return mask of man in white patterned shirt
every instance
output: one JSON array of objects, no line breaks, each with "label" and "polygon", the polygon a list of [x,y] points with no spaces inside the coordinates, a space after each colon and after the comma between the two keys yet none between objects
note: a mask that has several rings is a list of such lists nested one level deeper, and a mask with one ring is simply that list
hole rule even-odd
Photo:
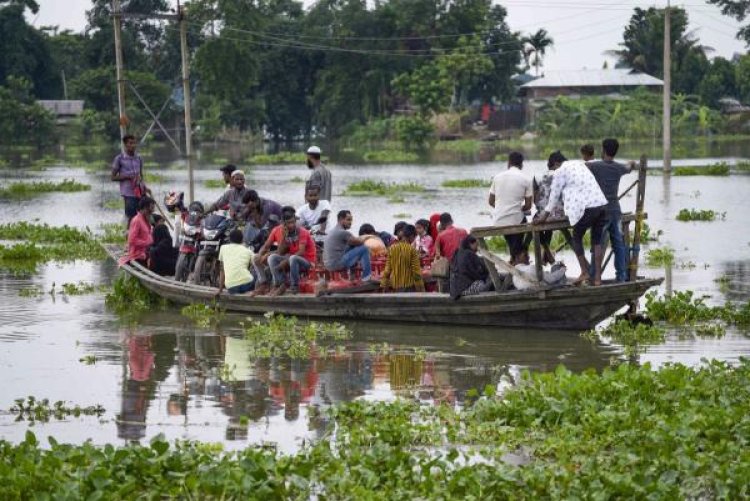
[{"label": "man in white patterned shirt", "polygon": [[544,210],[540,211],[535,218],[534,222],[540,224],[544,222],[558,203],[562,200],[565,214],[573,227],[572,246],[581,267],[581,274],[574,284],[581,284],[591,279],[589,272],[589,264],[586,259],[582,240],[586,231],[591,227],[591,240],[594,247],[594,270],[593,285],[601,285],[601,278],[602,252],[601,241],[606,215],[607,200],[593,175],[584,162],[579,160],[565,161],[555,172],[547,205]]}]

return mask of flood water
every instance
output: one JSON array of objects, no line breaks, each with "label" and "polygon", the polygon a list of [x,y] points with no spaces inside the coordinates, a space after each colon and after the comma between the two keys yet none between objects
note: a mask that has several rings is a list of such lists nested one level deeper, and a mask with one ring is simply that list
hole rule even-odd
[{"label": "flood water", "polygon": [[[242,335],[241,316],[228,314],[217,328],[199,329],[173,309],[149,313],[134,324],[123,321],[105,309],[103,295],[20,297],[19,290],[36,284],[48,291],[53,285],[82,280],[107,285],[118,272],[113,261],[41,265],[35,274],[19,276],[0,270],[0,439],[21,440],[29,423],[18,423],[8,411],[15,399],[31,395],[85,406],[100,404],[107,410],[101,418],[84,417],[34,424],[36,434],[70,442],[122,443],[145,440],[160,433],[171,439],[193,439],[223,443],[229,448],[272,442],[285,452],[297,449],[305,440],[316,439],[325,425],[323,410],[334,403],[355,399],[388,400],[402,395],[428,403],[462,404],[470,390],[513,384],[522,370],[547,371],[562,363],[573,370],[602,369],[623,353],[617,345],[593,344],[572,332],[411,325],[407,323],[347,323],[354,335],[341,350],[317,351],[309,360],[252,359]],[[693,290],[715,303],[750,300],[750,234],[746,217],[750,209],[750,176],[734,175],[727,177],[648,177],[646,206],[651,233],[664,232],[656,246],[671,246],[676,253],[672,270],[642,268],[643,275],[669,277],[662,289]],[[388,231],[398,219],[412,220],[449,210],[460,227],[489,225],[486,188],[448,189],[440,187],[446,179],[489,178],[504,166],[497,162],[470,164],[368,166],[333,163],[335,209],[351,209],[357,227],[366,221]],[[24,220],[88,227],[95,232],[100,224],[120,221],[122,211],[104,206],[118,195],[105,170],[95,173],[63,165],[37,172],[3,169],[0,180],[3,184],[17,178],[44,179],[74,178],[93,186],[90,192],[46,195],[21,202],[0,201],[0,223]],[[650,348],[639,360],[657,365],[668,362],[698,363],[702,357],[730,360],[750,355],[749,333],[730,328],[723,339],[685,339],[674,333],[665,344]],[[249,184],[264,196],[295,206],[303,204],[303,184],[293,179],[308,176],[305,166],[245,166]],[[404,203],[389,202],[386,197],[348,197],[340,194],[349,183],[365,179],[420,183],[426,190],[421,193],[403,195]],[[150,168],[165,178],[151,187],[158,197],[173,188],[185,189],[187,177],[180,162]],[[204,180],[219,178],[216,166],[204,161],[196,173],[196,198],[209,202],[218,197],[222,190],[203,187]],[[681,223],[674,218],[681,208],[710,209],[726,213],[725,219],[710,223]],[[561,253],[574,274],[578,269],[570,253]],[[530,160],[526,169],[542,172],[544,163]],[[623,200],[623,210],[633,210],[633,195]],[[632,173],[621,182],[623,188],[636,178]],[[728,285],[715,282],[719,277],[728,277]],[[80,361],[94,355],[93,365]],[[702,163],[686,158],[685,164]]]}]

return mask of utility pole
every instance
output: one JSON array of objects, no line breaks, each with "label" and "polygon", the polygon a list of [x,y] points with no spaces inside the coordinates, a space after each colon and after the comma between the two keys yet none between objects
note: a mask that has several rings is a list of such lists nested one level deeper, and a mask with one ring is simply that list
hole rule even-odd
[{"label": "utility pole", "polygon": [[670,7],[670,1],[667,0],[667,5],[665,11],[663,53],[663,153],[663,171],[665,175],[671,175],[671,30]]},{"label": "utility pole", "polygon": [[[113,13],[115,48],[116,72],[118,99],[118,117],[120,132],[120,140],[126,135],[127,118],[125,114],[125,81],[123,75],[122,43],[121,38],[121,22],[122,14],[120,0],[113,0]],[[121,147],[124,147],[121,140]]]},{"label": "utility pole", "polygon": [[189,77],[187,35],[187,22],[184,10],[180,5],[178,0],[177,6],[180,29],[182,71],[184,110],[186,157],[188,170],[189,192],[189,200],[191,203],[194,199],[194,176],[192,158],[191,107],[191,95]]}]

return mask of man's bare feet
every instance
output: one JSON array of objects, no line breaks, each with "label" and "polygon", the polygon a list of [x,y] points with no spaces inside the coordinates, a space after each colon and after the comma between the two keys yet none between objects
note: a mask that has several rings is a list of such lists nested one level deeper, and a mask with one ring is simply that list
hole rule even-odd
[{"label": "man's bare feet", "polygon": [[259,284],[255,290],[248,293],[248,296],[253,297],[264,295],[268,293],[269,291],[269,286],[266,284]]},{"label": "man's bare feet", "polygon": [[270,291],[268,295],[276,297],[276,296],[280,296],[284,294],[286,290],[286,286],[287,285],[283,284],[282,285],[275,287]]},{"label": "man's bare feet", "polygon": [[573,283],[574,286],[581,286],[586,284],[590,280],[590,276],[587,274],[581,274]]}]

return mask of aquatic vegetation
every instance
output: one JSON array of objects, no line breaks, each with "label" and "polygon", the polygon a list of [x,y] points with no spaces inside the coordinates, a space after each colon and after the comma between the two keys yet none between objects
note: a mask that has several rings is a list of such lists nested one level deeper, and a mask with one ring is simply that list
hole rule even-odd
[{"label": "aquatic vegetation", "polygon": [[401,212],[403,213],[397,213],[392,216],[393,218],[398,219],[408,219],[412,217],[411,214],[405,213]]},{"label": "aquatic vegetation", "polygon": [[650,226],[644,221],[641,227],[641,243],[646,244],[650,242],[657,242],[664,233],[662,230],[658,230],[653,233]]},{"label": "aquatic vegetation", "polygon": [[648,251],[646,255],[646,262],[648,266],[653,267],[671,266],[674,262],[674,250],[668,247],[664,247],[662,248],[655,248]]},{"label": "aquatic vegetation", "polygon": [[72,180],[66,179],[59,182],[44,181],[28,182],[14,182],[4,187],[0,188],[0,198],[29,198],[39,195],[54,192],[75,192],[88,191],[91,189],[90,185],[85,184]]},{"label": "aquatic vegetation", "polygon": [[226,184],[223,180],[219,179],[210,179],[203,181],[203,185],[207,188],[215,189],[218,188],[225,188]]},{"label": "aquatic vegetation", "polygon": [[121,272],[112,284],[112,290],[105,297],[105,305],[111,310],[120,315],[136,314],[153,309],[162,308],[167,304],[166,300],[151,292],[136,279],[126,274]]},{"label": "aquatic vegetation", "polygon": [[679,166],[672,169],[672,174],[675,176],[728,176],[730,172],[730,166],[725,162],[719,162],[707,166],[699,167],[688,166],[684,167]]},{"label": "aquatic vegetation", "polygon": [[90,238],[90,233],[67,225],[55,227],[44,224],[32,223],[24,221],[0,224],[0,240],[25,240],[38,243],[75,243],[81,240],[86,240]]},{"label": "aquatic vegetation", "polygon": [[245,327],[245,338],[251,342],[250,351],[252,357],[267,358],[273,356],[287,355],[292,358],[305,358],[309,357],[312,347],[316,345],[318,349],[325,350],[321,343],[342,341],[351,338],[351,331],[341,324],[334,322],[300,322],[295,316],[286,316],[272,313],[266,313],[264,321],[253,321],[250,325]]},{"label": "aquatic vegetation", "polygon": [[144,175],[144,181],[148,184],[160,184],[166,182],[166,177],[161,174],[153,172],[146,172]]},{"label": "aquatic vegetation", "polygon": [[98,243],[91,240],[71,244],[38,245],[32,242],[24,242],[6,246],[0,245],[0,266],[18,261],[24,261],[30,264],[39,264],[51,261],[64,262],[78,260],[100,260],[105,258],[106,254]]},{"label": "aquatic vegetation", "polygon": [[96,237],[101,243],[121,243],[123,244],[127,242],[126,229],[122,223],[104,223],[99,226],[103,233]]},{"label": "aquatic vegetation", "polygon": [[497,252],[505,252],[508,250],[508,246],[507,242],[505,238],[501,236],[492,236],[484,239],[487,246],[490,251]]},{"label": "aquatic vegetation", "polygon": [[723,220],[726,219],[726,212],[721,213],[711,210],[682,209],[681,209],[676,217],[677,220],[682,222],[693,221],[713,221],[717,219]]},{"label": "aquatic vegetation", "polygon": [[124,210],[124,202],[121,196],[116,198],[109,198],[103,201],[102,206],[103,208],[113,210]]},{"label": "aquatic vegetation", "polygon": [[623,347],[624,354],[628,357],[636,356],[646,351],[648,345],[662,344],[666,338],[666,333],[664,329],[658,326],[641,323],[633,323],[627,320],[618,320],[600,329],[595,329],[582,333],[581,336],[593,342],[605,337],[610,339]]},{"label": "aquatic vegetation", "polygon": [[106,411],[101,405],[97,405],[84,407],[77,405],[70,407],[63,401],[57,401],[50,405],[49,399],[38,399],[33,396],[29,396],[25,399],[21,398],[15,400],[15,403],[9,410],[11,414],[17,414],[16,421],[28,421],[32,424],[37,421],[42,422],[48,422],[51,418],[62,420],[68,417],[91,416],[101,416]]},{"label": "aquatic vegetation", "polygon": [[250,157],[246,160],[250,164],[272,165],[283,164],[297,164],[304,165],[306,161],[306,154],[303,152],[280,152],[272,154],[257,154]]},{"label": "aquatic vegetation", "polygon": [[740,306],[728,302],[721,306],[709,306],[705,301],[709,296],[694,297],[694,291],[676,291],[668,297],[660,297],[654,292],[646,293],[646,311],[649,318],[655,321],[663,321],[677,325],[690,325],[702,322],[721,320],[727,323],[744,327],[750,325],[750,301]]},{"label": "aquatic vegetation", "polygon": [[373,151],[367,151],[361,156],[365,162],[376,163],[411,163],[419,161],[419,155],[413,152],[398,150],[377,150]]},{"label": "aquatic vegetation", "polygon": [[87,365],[93,365],[95,364],[97,359],[94,355],[86,355],[78,360],[78,361]]},{"label": "aquatic vegetation", "polygon": [[299,176],[295,176],[290,179],[291,184],[292,183],[304,183],[305,181],[305,179]]},{"label": "aquatic vegetation", "polygon": [[[53,438],[43,447],[31,431],[18,445],[0,440],[1,496],[6,499],[50,496],[62,492],[73,498],[128,499],[138,497],[200,499],[591,499],[653,498],[658,499],[739,499],[747,496],[747,416],[750,411],[750,360],[742,358],[736,366],[714,360],[693,368],[674,363],[655,370],[649,365],[624,364],[598,372],[591,370],[576,374],[560,366],[555,372],[540,374],[521,373],[521,383],[497,396],[491,387],[469,407],[425,406],[409,400],[376,403],[359,400],[326,411],[333,433],[294,454],[282,454],[266,447],[249,447],[225,453],[219,446],[192,442],[168,442],[159,435],[147,445],[108,446],[58,444]],[[504,458],[509,452],[519,458],[513,462]]]},{"label": "aquatic vegetation", "polygon": [[479,179],[454,179],[448,180],[442,182],[441,186],[447,188],[467,188],[488,187],[491,185],[490,181]]},{"label": "aquatic vegetation", "polygon": [[33,286],[29,287],[24,287],[17,292],[20,297],[28,297],[35,298],[39,297],[44,294],[44,290],[39,286]]},{"label": "aquatic vegetation", "polygon": [[740,172],[750,172],[750,162],[746,161],[740,161],[735,165],[735,169]]},{"label": "aquatic vegetation", "polygon": [[196,303],[182,307],[180,313],[194,322],[198,326],[204,328],[208,327],[213,324],[220,322],[224,315],[224,311],[215,305],[211,306],[203,303]]},{"label": "aquatic vegetation", "polygon": [[63,283],[61,286],[61,292],[65,295],[83,295],[93,293],[97,291],[102,289],[94,284],[88,282],[80,281],[77,283]]},{"label": "aquatic vegetation", "polygon": [[715,279],[714,278],[714,282],[718,284],[719,290],[719,291],[723,293],[727,293],[729,291],[729,287],[731,283],[731,279],[728,275],[724,275]]},{"label": "aquatic vegetation", "polygon": [[394,196],[405,192],[414,193],[424,192],[425,188],[417,183],[413,182],[403,183],[389,183],[382,181],[374,181],[369,179],[349,184],[344,192],[344,195],[373,196]]}]

